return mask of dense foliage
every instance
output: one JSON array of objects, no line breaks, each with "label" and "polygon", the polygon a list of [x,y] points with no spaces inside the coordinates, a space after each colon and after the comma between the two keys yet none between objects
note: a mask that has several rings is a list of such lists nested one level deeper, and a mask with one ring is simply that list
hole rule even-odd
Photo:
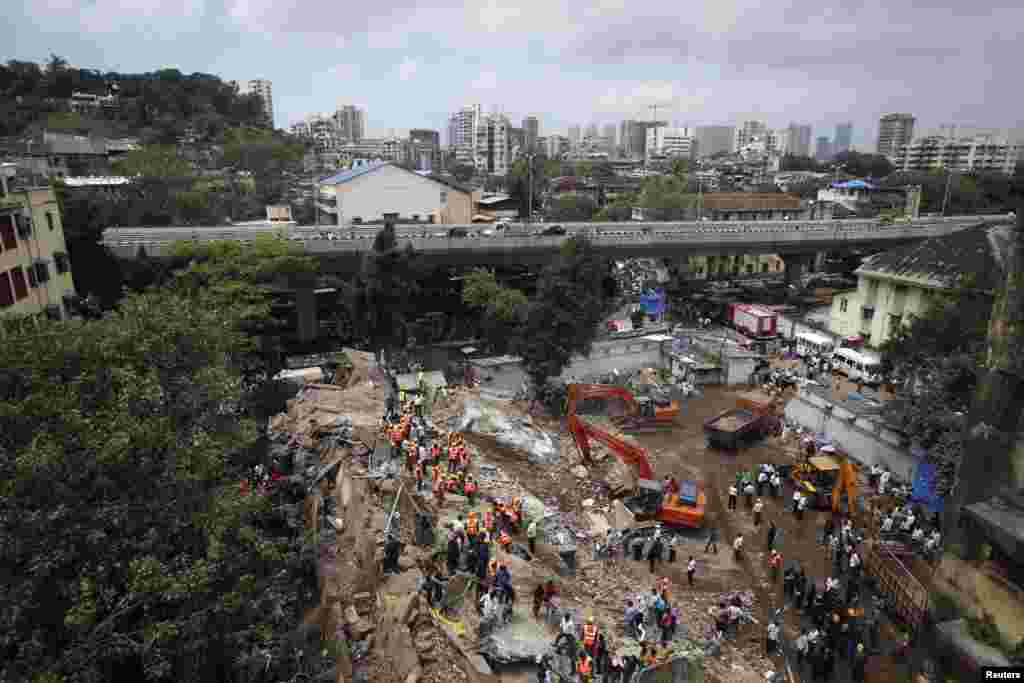
[{"label": "dense foliage", "polygon": [[588,355],[615,289],[609,277],[609,265],[607,260],[598,254],[589,240],[576,236],[565,241],[559,258],[542,273],[535,298],[524,307],[519,332],[513,344],[513,352],[523,359],[524,368],[535,388],[543,387],[548,379],[558,377],[575,354]]},{"label": "dense foliage", "polygon": [[857,152],[853,151],[846,151],[834,156],[833,165],[839,166],[848,174],[856,178],[873,178],[878,179],[886,177],[896,169],[893,165],[884,155]]},{"label": "dense foliage", "polygon": [[75,92],[104,96],[116,92],[119,106],[98,109],[93,117],[62,116],[52,120],[55,125],[63,120],[67,128],[92,131],[112,135],[137,135],[152,143],[172,144],[189,129],[201,142],[221,142],[227,129],[239,126],[259,126],[263,121],[262,102],[258,95],[242,95],[230,84],[213,75],[197,73],[186,75],[175,69],[166,69],[144,74],[126,74],[73,68],[61,57],[53,56],[44,68],[33,62],[11,60],[0,66],[0,135],[19,135],[31,128],[47,125],[52,114],[65,115],[70,113],[70,99]]},{"label": "dense foliage", "polygon": [[949,193],[946,208],[947,215],[966,215],[990,212],[1010,212],[1024,200],[1024,167],[1019,167],[1017,173],[1010,175],[999,173],[956,174],[949,178],[943,170],[928,172],[895,172],[883,180],[882,185],[888,187],[903,187],[909,185],[919,185],[922,189],[920,212],[933,213],[942,211],[948,183]]},{"label": "dense foliage", "polygon": [[299,518],[281,491],[270,496],[240,495],[239,481],[254,462],[251,449],[261,430],[248,408],[250,396],[268,369],[259,362],[254,334],[263,328],[270,310],[260,282],[274,282],[282,272],[302,272],[307,265],[283,246],[266,242],[255,248],[234,245],[185,248],[193,262],[156,290],[127,297],[116,310],[98,321],[7,323],[0,351],[0,518],[4,575],[0,596],[5,607],[0,618],[0,680],[70,681],[285,680],[314,663],[300,654],[290,635],[316,593],[312,548],[304,543]]},{"label": "dense foliage", "polygon": [[892,375],[907,391],[908,397],[895,419],[910,441],[925,450],[939,472],[938,491],[944,495],[952,484],[956,465],[963,456],[965,422],[983,363],[992,304],[992,297],[971,289],[969,281],[965,281],[960,288],[935,295],[927,312],[904,327],[882,347],[883,361]]},{"label": "dense foliage", "polygon": [[376,235],[373,248],[365,257],[362,269],[356,277],[351,295],[352,316],[360,335],[374,351],[391,352],[405,346],[409,338],[409,323],[415,316],[414,302],[419,290],[419,284],[422,268],[415,252],[408,243],[404,250],[398,246],[394,224],[388,223]]},{"label": "dense foliage", "polygon": [[519,317],[527,300],[526,294],[517,289],[502,286],[498,283],[493,273],[485,269],[476,269],[466,277],[463,284],[462,299],[465,304],[480,312],[481,331],[493,350],[498,353],[504,353],[510,347],[512,340],[518,329]]}]

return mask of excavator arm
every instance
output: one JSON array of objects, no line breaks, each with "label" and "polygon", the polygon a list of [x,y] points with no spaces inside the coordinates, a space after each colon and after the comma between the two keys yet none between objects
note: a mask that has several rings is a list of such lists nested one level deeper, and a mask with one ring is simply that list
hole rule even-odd
[{"label": "excavator arm", "polygon": [[591,462],[591,455],[590,438],[597,440],[610,448],[625,463],[635,468],[640,479],[650,480],[655,475],[647,459],[644,449],[580,419],[573,413],[569,417],[569,428],[583,457],[587,462]]},{"label": "excavator arm", "polygon": [[847,493],[848,514],[853,517],[855,509],[855,500],[857,496],[857,479],[853,464],[850,462],[848,457],[844,457],[841,462],[840,467],[840,472],[832,492],[832,510],[838,513],[843,492]]}]

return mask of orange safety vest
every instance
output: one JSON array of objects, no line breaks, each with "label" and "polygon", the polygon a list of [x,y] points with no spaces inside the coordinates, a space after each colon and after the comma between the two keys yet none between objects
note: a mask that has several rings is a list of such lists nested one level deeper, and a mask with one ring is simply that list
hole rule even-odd
[{"label": "orange safety vest", "polygon": [[475,536],[477,532],[477,518],[472,514],[467,520],[467,534],[471,536]]},{"label": "orange safety vest", "polygon": [[440,475],[440,467],[437,465],[432,465],[432,478],[435,484],[439,481]]},{"label": "orange safety vest", "polygon": [[583,676],[589,676],[591,672],[591,665],[589,657],[581,657],[578,664],[578,672]]},{"label": "orange safety vest", "polygon": [[586,624],[583,628],[583,641],[585,646],[589,648],[593,646],[596,640],[597,634],[597,629],[595,625],[591,624]]},{"label": "orange safety vest", "polygon": [[493,578],[496,574],[497,568],[497,559],[492,559],[488,566],[488,575]]}]

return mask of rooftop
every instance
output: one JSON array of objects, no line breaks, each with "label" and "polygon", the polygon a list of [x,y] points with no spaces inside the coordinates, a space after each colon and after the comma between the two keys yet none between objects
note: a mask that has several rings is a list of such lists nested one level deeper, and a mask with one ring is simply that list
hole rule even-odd
[{"label": "rooftop", "polygon": [[424,177],[462,192],[472,193],[471,189],[453,181],[436,175],[424,175],[415,171],[410,171],[389,161],[376,161],[351,169],[347,169],[327,178],[320,180],[318,184],[333,186],[342,184],[357,178],[374,172],[388,166],[393,166],[416,176]]},{"label": "rooftop", "polygon": [[872,274],[927,280],[939,287],[953,287],[967,274],[975,277],[977,287],[987,291],[993,291],[999,287],[1004,279],[1004,265],[1008,257],[1013,226],[980,224],[942,237],[928,239],[922,242],[902,247],[868,257],[855,272],[859,275]]}]

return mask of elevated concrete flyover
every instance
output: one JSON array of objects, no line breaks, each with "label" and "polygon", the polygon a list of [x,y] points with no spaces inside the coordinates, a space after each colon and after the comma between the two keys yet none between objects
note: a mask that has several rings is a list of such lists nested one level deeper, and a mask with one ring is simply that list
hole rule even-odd
[{"label": "elevated concrete flyover", "polygon": [[[694,255],[776,253],[797,263],[806,264],[808,256],[819,252],[858,249],[884,249],[923,239],[946,235],[985,222],[1011,222],[1009,216],[965,216],[919,220],[885,226],[874,220],[803,220],[747,222],[561,223],[567,234],[586,234],[600,252],[615,258],[656,257],[679,259]],[[523,224],[512,224],[505,235],[483,236],[480,225],[398,226],[399,244],[413,246],[427,262],[441,264],[470,264],[489,265],[543,263],[553,258],[567,236],[526,235]],[[142,245],[150,256],[158,256],[175,240],[237,239],[244,242],[255,238],[256,233],[246,227],[220,228],[117,228],[104,231],[104,244],[121,257],[134,258]],[[334,234],[335,239],[322,239],[317,229],[293,228],[289,237],[309,254],[322,257],[326,271],[349,272],[358,267],[363,255],[372,249],[373,240],[368,237],[380,227],[361,226],[358,232],[324,228],[324,234]],[[467,237],[446,237],[453,228],[466,231]],[[444,236],[423,236],[424,227]],[[534,230],[550,226],[535,225]]]}]

